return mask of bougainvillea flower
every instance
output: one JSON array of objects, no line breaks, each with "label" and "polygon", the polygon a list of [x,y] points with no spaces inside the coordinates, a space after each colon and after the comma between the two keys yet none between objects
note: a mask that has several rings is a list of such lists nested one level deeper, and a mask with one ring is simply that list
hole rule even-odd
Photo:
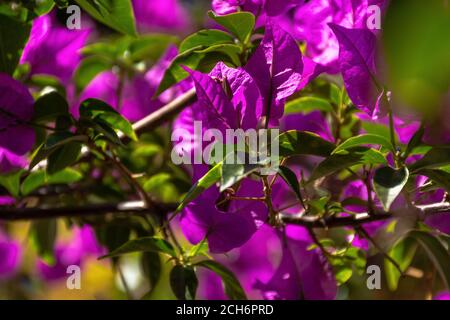
[{"label": "bougainvillea flower", "polygon": [[[85,88],[80,95],[79,102],[89,98],[94,98],[102,100],[106,102],[116,109],[130,121],[136,121],[141,119],[154,111],[175,97],[174,95],[180,93],[177,88],[170,89],[154,100],[153,97],[168,65],[172,59],[176,56],[178,50],[174,47],[169,47],[161,59],[146,73],[142,75],[135,75],[132,79],[125,78],[123,81],[122,91],[120,95],[118,94],[120,83],[120,77],[114,72],[109,70],[99,73]],[[78,115],[78,106],[75,102],[72,107],[72,113]],[[120,97],[120,106],[118,106],[119,102]]]},{"label": "bougainvillea flower", "polygon": [[20,264],[21,260],[21,249],[19,244],[15,241],[8,239],[8,237],[4,235],[0,232],[0,279],[3,278],[8,277],[14,274],[18,268]]},{"label": "bougainvillea flower", "polygon": [[[259,202],[235,200],[228,201],[225,208],[220,205],[221,199],[218,187],[211,187],[200,196],[189,204],[182,212],[180,218],[180,223],[182,230],[186,237],[191,243],[196,244],[207,237],[210,253],[222,253],[241,246],[250,239],[250,238],[264,222],[267,217],[267,210],[264,204]],[[262,196],[262,187],[260,182],[253,181],[249,179],[244,179],[236,195],[241,197],[250,196]],[[195,181],[207,171],[207,165],[196,165],[193,180]]]},{"label": "bougainvillea flower", "polygon": [[22,168],[26,167],[28,162],[27,161],[25,157],[21,156],[19,156],[5,149],[0,147],[0,173],[5,173]]},{"label": "bougainvillea flower", "polygon": [[24,49],[21,59],[21,63],[29,63],[31,68],[30,75],[39,74],[51,75],[59,78],[62,83],[67,84],[70,80],[74,71],[81,60],[80,48],[84,47],[91,32],[91,23],[86,20],[82,20],[82,29],[78,30],[77,29],[71,30],[67,28],[64,24],[58,21],[56,11],[54,11],[34,19],[29,40]]},{"label": "bougainvillea flower", "polygon": [[296,300],[300,299],[317,300],[334,299],[337,292],[337,285],[330,265],[319,249],[307,250],[312,242],[305,228],[294,226],[287,226],[286,231],[287,242],[282,246],[282,259],[273,277],[266,283],[259,282],[256,286],[262,291],[265,298],[271,300]]},{"label": "bougainvillea flower", "polygon": [[[236,69],[228,67],[220,61],[208,75],[195,71],[189,71],[194,82],[196,89],[198,101],[193,107],[197,115],[195,120],[202,120],[205,127],[223,130],[230,128],[235,129],[240,128],[244,129],[255,128],[262,113],[262,99],[257,85],[255,81],[246,71],[241,68]],[[230,89],[230,93],[225,91]]]},{"label": "bougainvillea flower", "polygon": [[185,32],[189,27],[189,16],[187,12],[179,2],[178,0],[154,0],[150,1],[146,0],[132,0],[133,9],[136,21],[138,31],[142,33],[160,31],[180,31]]},{"label": "bougainvillea flower", "polygon": [[[221,262],[236,274],[249,299],[262,299],[261,291],[255,288],[256,281],[269,281],[276,269],[276,264],[277,260],[281,259],[280,244],[279,238],[271,226],[264,224],[258,230],[244,245],[229,252],[225,255],[216,255],[214,258]],[[199,299],[226,299],[220,277],[213,273],[209,272],[200,273],[199,294]]]},{"label": "bougainvillea flower", "polygon": [[74,228],[74,235],[71,241],[67,244],[61,243],[57,244],[54,252],[55,262],[52,266],[42,260],[38,260],[37,267],[39,275],[44,279],[49,281],[56,280],[67,277],[67,270],[68,266],[73,265],[81,266],[85,258],[91,255],[96,256],[103,254],[105,251],[97,242],[93,229],[88,226],[84,226],[81,228]]},{"label": "bougainvillea flower", "polygon": [[375,118],[379,115],[383,92],[376,78],[375,56],[376,50],[376,38],[374,34],[366,29],[349,29],[333,24],[329,25],[335,34],[339,42],[339,68],[344,80],[344,83],[350,98],[356,107]]},{"label": "bougainvillea flower", "polygon": [[[307,54],[315,61],[328,67],[329,72],[334,73],[338,72],[338,67],[337,63],[339,48],[337,38],[328,26],[331,23],[348,28],[367,28],[367,21],[371,12],[368,8],[374,5],[378,6],[382,13],[385,8],[388,1],[382,0],[313,0],[295,8],[292,20],[290,23],[290,29],[296,39],[307,42]],[[372,32],[377,33],[375,28]]]},{"label": "bougainvillea flower", "polygon": [[280,27],[269,21],[266,27],[265,35],[260,45],[250,59],[245,68],[248,73],[254,78],[257,83],[263,98],[264,108],[263,115],[269,115],[271,124],[277,124],[284,111],[284,104],[286,99],[295,93],[300,84],[302,79],[303,65],[302,55],[298,46],[294,39],[285,31]]},{"label": "bougainvillea flower", "polygon": [[32,119],[34,111],[34,100],[26,86],[8,75],[0,73],[0,149],[4,148],[9,154],[3,153],[3,157],[7,156],[10,161],[17,165],[19,160],[10,154],[23,155],[31,149],[34,143],[35,136],[34,129],[30,127],[27,123]]}]

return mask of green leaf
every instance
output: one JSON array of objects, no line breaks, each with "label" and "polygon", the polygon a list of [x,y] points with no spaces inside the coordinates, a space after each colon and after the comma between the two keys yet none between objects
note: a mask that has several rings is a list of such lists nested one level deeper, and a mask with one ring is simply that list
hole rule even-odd
[{"label": "green leaf", "polygon": [[418,131],[416,131],[410,140],[404,153],[404,158],[408,157],[415,148],[420,146],[422,142],[422,140],[425,130],[424,131],[424,126],[421,126]]},{"label": "green leaf", "polygon": [[390,132],[389,127],[381,124],[367,121],[361,121],[361,125],[364,130],[369,134],[372,134],[384,137],[385,139],[389,139],[390,137]]},{"label": "green leaf", "polygon": [[77,3],[95,19],[108,26],[122,33],[130,35],[136,35],[134,16],[131,1],[127,0],[76,0]]},{"label": "green leaf", "polygon": [[54,253],[54,246],[57,234],[57,221],[54,219],[45,219],[43,220],[38,220],[33,222],[31,226],[31,238],[39,256],[47,263],[53,266],[55,262]]},{"label": "green leaf", "polygon": [[99,119],[105,122],[114,129],[119,130],[129,137],[133,140],[137,141],[137,137],[131,124],[128,120],[127,120],[114,109],[106,103],[100,100],[94,99],[87,99],[82,102],[79,110],[80,116],[94,119]]},{"label": "green leaf", "polygon": [[234,44],[234,38],[229,34],[220,30],[209,29],[207,30],[201,30],[185,38],[181,44],[180,43],[179,52],[182,53],[189,50],[193,48],[197,48],[200,46],[204,47],[208,47],[219,44]]},{"label": "green leaf", "polygon": [[47,171],[51,175],[55,174],[59,171],[73,164],[77,161],[79,156],[81,152],[82,144],[78,142],[69,142],[60,147],[58,147],[48,156]]},{"label": "green leaf", "polygon": [[160,257],[157,252],[143,252],[141,259],[141,263],[143,272],[146,276],[149,281],[150,286],[153,291],[161,275],[162,266]]},{"label": "green leaf", "polygon": [[209,11],[208,16],[233,34],[243,43],[247,43],[249,40],[255,25],[255,19],[254,15],[249,12],[238,12],[225,15],[215,15],[213,11]]},{"label": "green leaf", "polygon": [[44,170],[35,171],[30,173],[23,182],[21,186],[22,194],[27,195],[39,188],[45,185],[56,184],[68,184],[77,182],[82,179],[82,174],[74,169],[68,168],[57,173],[52,175],[48,175]]},{"label": "green leaf", "polygon": [[[417,243],[411,238],[405,238],[407,239],[402,239],[393,246],[387,253],[394,261],[396,261],[403,273],[407,270],[413,259],[415,255],[417,248]],[[387,259],[385,259],[384,262],[386,278],[387,283],[390,290],[393,291],[397,290],[399,280],[401,275],[397,268]]]},{"label": "green leaf", "polygon": [[31,28],[30,24],[16,20],[6,15],[0,14],[0,72],[3,72],[12,75],[18,64],[21,56],[22,51],[28,39]]},{"label": "green leaf", "polygon": [[188,204],[200,195],[204,191],[216,183],[220,181],[222,174],[222,170],[223,162],[220,162],[211,169],[201,178],[193,185],[177,208],[175,212],[179,212]]},{"label": "green leaf", "polygon": [[[221,192],[229,188],[259,169],[261,166],[257,164],[248,164],[244,163],[247,162],[245,158],[244,153],[239,153],[232,152],[226,156],[225,160],[222,166],[221,183],[220,190]],[[245,162],[243,163],[236,163],[238,162]],[[232,159],[234,156],[234,162]],[[240,159],[243,161],[238,161]]]},{"label": "green leaf", "polygon": [[99,56],[91,56],[82,60],[75,72],[74,79],[78,92],[81,92],[99,73],[103,71],[108,70],[112,67],[112,63],[103,57]]},{"label": "green leaf", "polygon": [[325,99],[320,98],[316,97],[306,97],[301,97],[291,101],[287,102],[285,108],[285,115],[297,113],[309,113],[317,110],[325,112],[334,112],[332,105]]},{"label": "green leaf", "polygon": [[10,194],[15,197],[19,197],[20,185],[20,180],[21,176],[24,171],[20,170],[15,172],[0,175],[0,185],[7,189]]},{"label": "green leaf", "polygon": [[445,165],[450,164],[450,147],[434,147],[429,151],[425,154],[423,158],[414,163],[409,166],[410,171],[414,173],[420,169],[429,168],[438,168]]},{"label": "green leaf", "polygon": [[373,180],[374,191],[375,191],[385,210],[388,211],[391,205],[400,193],[407,182],[409,177],[409,170],[405,167],[398,169],[394,169],[390,167],[386,166],[384,167],[378,168],[375,172]]},{"label": "green leaf", "polygon": [[50,87],[54,89],[63,96],[66,96],[66,88],[56,76],[54,76],[46,74],[33,74],[29,80],[30,85],[36,86],[42,89],[47,88],[45,87]]},{"label": "green leaf", "polygon": [[166,50],[170,44],[174,44],[177,43],[178,39],[177,37],[172,35],[166,34],[150,34],[146,35],[142,35],[138,38],[132,40],[129,46],[130,58],[132,61],[137,62],[147,60],[153,61],[153,62],[158,60]]},{"label": "green leaf", "polygon": [[347,154],[334,154],[330,156],[317,165],[314,169],[308,182],[310,183],[316,180],[358,164],[386,164],[386,160],[384,156],[379,151],[365,147],[356,147],[349,149]]},{"label": "green leaf", "polygon": [[339,153],[340,151],[348,149],[356,146],[367,145],[379,145],[391,151],[391,152],[395,152],[394,148],[389,140],[381,136],[372,134],[362,134],[357,136],[349,138],[338,146],[332,153],[333,154]]},{"label": "green leaf", "polygon": [[443,170],[433,169],[422,169],[417,171],[417,174],[426,176],[427,177],[432,180],[435,184],[443,188],[448,192],[450,192],[450,173]]},{"label": "green leaf", "polygon": [[115,250],[110,253],[99,258],[100,259],[109,258],[119,256],[125,254],[136,252],[157,252],[166,254],[172,257],[176,257],[176,253],[172,245],[165,240],[161,238],[151,237],[144,237],[132,240],[127,242]]},{"label": "green leaf", "polygon": [[282,178],[292,189],[300,202],[304,202],[300,191],[300,186],[299,182],[295,173],[287,167],[283,166],[279,166],[279,173]]},{"label": "green leaf", "polygon": [[[214,58],[216,54],[222,53],[224,57],[228,57],[231,62],[236,66],[241,66],[240,57],[241,49],[238,45],[234,44],[216,44],[218,45],[213,45],[204,49],[198,49],[193,52],[200,54],[211,54],[206,58],[213,56]],[[211,59],[210,63],[214,66],[220,60],[216,58]],[[201,64],[205,63],[203,60]]]},{"label": "green leaf", "polygon": [[162,172],[152,176],[144,183],[143,187],[146,192],[150,192],[163,202],[166,203],[173,203],[178,201],[180,196],[177,190],[176,182],[174,178],[170,174],[166,172]]},{"label": "green leaf", "polygon": [[443,245],[437,238],[430,234],[422,231],[413,231],[409,233],[409,236],[415,239],[421,246],[426,252],[436,268],[441,277],[444,284],[449,291],[450,289],[450,273],[449,269],[450,263],[450,256],[447,249]]},{"label": "green leaf", "polygon": [[210,270],[220,276],[224,285],[226,295],[232,300],[246,300],[247,298],[244,291],[235,275],[229,270],[218,262],[211,260],[205,260],[194,264],[197,266],[205,268]]},{"label": "green leaf", "polygon": [[345,284],[351,277],[353,273],[352,269],[350,266],[346,266],[344,265],[342,266],[337,266],[333,268],[335,278],[339,285]]},{"label": "green leaf", "polygon": [[65,116],[69,115],[69,108],[67,102],[57,91],[53,91],[38,98],[35,103],[34,110],[34,121],[50,121],[55,120],[60,116]]},{"label": "green leaf", "polygon": [[334,144],[323,139],[319,135],[309,132],[305,131],[301,131],[291,130],[281,134],[276,138],[274,143],[279,143],[279,153],[281,157],[288,157],[298,155],[315,155],[325,157],[329,156],[336,146]]},{"label": "green leaf", "polygon": [[173,85],[185,79],[189,76],[188,72],[181,66],[185,66],[193,70],[196,70],[202,72],[210,72],[217,63],[217,62],[222,61],[230,65],[237,66],[241,64],[237,55],[240,50],[238,46],[231,44],[220,44],[205,49],[201,46],[194,47],[183,52],[177,55],[166,70],[155,95],[157,96]]},{"label": "green leaf", "polygon": [[196,293],[198,285],[198,280],[194,270],[190,267],[184,267],[177,264],[173,268],[170,273],[170,283],[172,290],[177,298],[177,299],[182,300],[195,300]]}]

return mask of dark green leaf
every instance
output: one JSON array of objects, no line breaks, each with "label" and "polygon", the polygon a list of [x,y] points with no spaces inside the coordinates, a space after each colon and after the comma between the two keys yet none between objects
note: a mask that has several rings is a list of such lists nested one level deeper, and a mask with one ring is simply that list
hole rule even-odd
[{"label": "dark green leaf", "polygon": [[338,153],[343,150],[358,146],[365,145],[379,145],[387,149],[392,152],[395,152],[394,148],[389,140],[381,136],[372,134],[362,134],[348,139],[342,143],[333,150],[332,154]]},{"label": "dark green leaf", "polygon": [[283,166],[279,166],[279,173],[283,180],[289,185],[296,195],[298,199],[301,203],[303,200],[300,190],[300,186],[299,182],[295,173],[287,167]]},{"label": "dark green leaf", "polygon": [[206,260],[197,263],[194,265],[208,269],[220,276],[224,285],[226,295],[232,300],[246,300],[247,298],[244,291],[235,275],[228,269],[219,263],[215,261],[211,260]]},{"label": "dark green leaf", "polygon": [[94,99],[87,99],[82,102],[80,106],[80,116],[94,119],[99,119],[106,123],[114,129],[119,130],[132,139],[136,141],[137,137],[132,126],[128,120],[127,120],[114,109],[106,103],[100,100]]},{"label": "dark green leaf", "polygon": [[185,38],[181,44],[180,43],[179,52],[182,53],[193,48],[197,48],[200,46],[207,47],[219,44],[234,44],[234,38],[229,34],[225,32],[218,30],[210,29],[208,30],[201,30]]},{"label": "dark green leaf", "polygon": [[15,197],[19,197],[20,187],[20,178],[22,174],[25,171],[21,170],[20,170],[15,172],[0,175],[0,185],[7,189],[10,194]]},{"label": "dark green leaf", "polygon": [[225,15],[216,15],[211,11],[208,12],[209,17],[215,21],[233,34],[243,43],[247,43],[249,40],[255,25],[255,17],[249,12],[238,12]]},{"label": "dark green leaf", "polygon": [[127,0],[76,0],[77,3],[95,19],[120,32],[130,35],[136,35],[134,16],[131,1]]},{"label": "dark green leaf", "polygon": [[388,211],[391,205],[400,193],[407,182],[409,177],[409,170],[405,167],[398,169],[394,169],[390,167],[387,166],[376,169],[373,180],[374,184],[374,189],[385,210]]},{"label": "dark green leaf", "polygon": [[54,219],[46,219],[44,220],[39,220],[32,223],[31,230],[31,236],[33,243],[36,248],[38,255],[47,263],[51,265],[55,264],[54,251],[54,246],[56,238],[57,232],[57,221]]},{"label": "dark green leaf", "polygon": [[177,299],[182,300],[194,300],[195,298],[198,285],[198,280],[194,270],[189,267],[184,267],[180,265],[175,265],[170,273],[170,283],[172,290],[177,298]]},{"label": "dark green leaf", "polygon": [[376,150],[364,147],[356,147],[348,150],[348,154],[334,154],[330,156],[317,165],[313,171],[309,180],[311,182],[323,177],[327,176],[338,171],[345,169],[358,164],[386,164],[386,159],[380,152]]},{"label": "dark green leaf", "polygon": [[51,121],[55,119],[60,116],[65,116],[69,115],[69,108],[67,102],[57,91],[53,91],[38,98],[35,103],[35,110],[34,117],[35,121]]},{"label": "dark green leaf", "polygon": [[27,195],[38,188],[45,185],[54,184],[68,184],[72,183],[77,182],[82,179],[82,174],[74,169],[67,168],[53,175],[49,175],[43,170],[35,171],[30,173],[23,182],[21,186],[22,194]]},{"label": "dark green leaf", "polygon": [[287,102],[285,108],[285,115],[296,113],[309,113],[317,110],[325,112],[334,112],[332,105],[326,100],[322,98],[315,97],[311,97],[307,96],[308,97],[301,97],[291,101]]},{"label": "dark green leaf", "polygon": [[447,249],[443,245],[437,238],[430,234],[422,231],[413,231],[409,233],[409,236],[415,239],[421,246],[426,252],[436,268],[441,277],[444,284],[449,291],[450,289],[450,272],[449,268],[450,264],[450,256]]},{"label": "dark green leaf", "polygon": [[150,286],[152,290],[154,289],[157,283],[160,278],[162,266],[160,257],[158,253],[156,252],[144,252],[142,255],[141,260],[142,268],[144,273],[149,281]]},{"label": "dark green leaf", "polygon": [[[413,259],[415,255],[417,248],[417,244],[414,240],[410,238],[406,238],[401,240],[392,247],[387,253],[393,260],[397,262],[403,272],[407,270]],[[388,259],[384,259],[384,263],[387,283],[390,290],[393,291],[397,290],[399,280],[401,275],[396,266],[394,266]]]},{"label": "dark green leaf", "polygon": [[443,170],[433,169],[423,169],[417,171],[417,174],[423,175],[429,178],[430,179],[440,187],[444,188],[447,192],[450,192],[450,173]]},{"label": "dark green leaf", "polygon": [[410,140],[408,144],[404,154],[405,158],[409,155],[410,155],[413,150],[414,149],[419,146],[421,145],[423,136],[424,134],[424,128],[425,127],[421,126],[418,131],[415,132],[415,133]]},{"label": "dark green leaf", "polygon": [[226,156],[225,160],[222,166],[221,182],[220,191],[224,191],[252,173],[258,170],[261,166],[257,164],[246,164],[245,153],[239,153],[232,152]]},{"label": "dark green leaf", "polygon": [[438,168],[445,165],[450,164],[450,147],[434,147],[425,154],[423,158],[409,166],[410,171],[414,173],[419,169],[430,168]]},{"label": "dark green leaf", "polygon": [[69,142],[60,147],[58,147],[48,156],[47,171],[51,175],[55,174],[59,171],[73,164],[77,161],[81,151],[82,144],[78,142]]},{"label": "dark green leaf", "polygon": [[0,71],[12,75],[18,64],[20,59],[22,50],[27,42],[31,28],[29,23],[22,22],[0,13]]},{"label": "dark green leaf", "polygon": [[200,195],[203,191],[207,189],[216,183],[220,181],[222,173],[222,168],[223,164],[224,163],[220,162],[206,173],[205,175],[196,182],[188,192],[185,197],[179,205],[175,212],[181,211],[184,207]]},{"label": "dark green leaf", "polygon": [[121,246],[115,250],[108,254],[99,258],[101,259],[114,257],[129,253],[138,252],[158,252],[166,254],[175,258],[176,254],[172,245],[165,240],[161,238],[149,237],[144,237],[137,239],[131,240]]},{"label": "dark green leaf", "polygon": [[334,144],[323,139],[319,135],[309,132],[305,131],[301,131],[291,130],[293,131],[288,131],[281,134],[276,138],[275,143],[279,143],[279,153],[281,157],[288,157],[298,155],[315,155],[325,157],[329,156],[335,148]]}]

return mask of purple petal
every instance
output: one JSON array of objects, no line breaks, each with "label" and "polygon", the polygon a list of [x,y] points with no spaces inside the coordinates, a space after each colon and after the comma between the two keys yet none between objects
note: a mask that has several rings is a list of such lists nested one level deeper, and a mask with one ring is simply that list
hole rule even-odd
[{"label": "purple petal", "polygon": [[232,97],[231,101],[235,110],[237,111],[240,121],[239,127],[245,130],[256,127],[259,120],[262,114],[262,98],[257,85],[255,81],[244,69],[240,68],[235,69],[227,66],[220,61],[210,73],[210,77],[217,79],[222,82],[226,80],[231,89]]},{"label": "purple petal", "polygon": [[198,102],[193,106],[194,110],[204,122],[203,125],[209,128],[215,128],[225,132],[226,129],[239,127],[239,120],[238,115],[230,100],[226,95],[220,83],[208,75],[197,71],[188,69],[186,68],[195,84]]},{"label": "purple petal", "polygon": [[370,30],[360,29],[349,29],[330,23],[330,27],[336,35],[339,42],[339,64],[340,68],[348,94],[355,106],[364,111],[373,117],[377,116],[379,111],[378,98],[383,91],[376,82],[375,58],[376,42],[376,38]]},{"label": "purple petal", "polygon": [[59,23],[56,16],[56,11],[53,11],[48,14],[39,17],[34,20],[29,40],[24,49],[21,59],[21,63],[29,62],[31,69],[31,74],[45,74],[52,75],[59,78],[63,83],[67,84],[81,59],[80,49],[85,46],[87,40],[91,32],[91,22],[83,19],[81,23],[83,29],[79,30],[70,30],[64,25]]},{"label": "purple petal", "polygon": [[13,153],[12,153],[5,149],[0,147],[0,173],[6,173],[8,172],[26,167],[28,163],[25,157],[23,156],[19,156]]},{"label": "purple petal", "polygon": [[251,58],[245,67],[246,71],[255,79],[263,96],[266,110],[263,114],[267,114],[267,109],[270,108],[270,118],[271,122],[275,123],[282,117],[284,110],[284,101],[295,92],[299,86],[302,79],[303,65],[301,52],[295,40],[285,31],[279,26],[269,21],[266,27],[266,33],[260,45]]},{"label": "purple petal", "polygon": [[21,124],[22,121],[31,121],[34,111],[33,106],[35,101],[26,87],[18,81],[5,74],[0,73],[0,148],[4,148],[13,153],[19,155],[23,155],[31,149],[34,143],[35,134],[33,128]]},{"label": "purple petal", "polygon": [[16,242],[8,239],[0,235],[0,279],[13,275],[18,268],[20,264],[21,260],[21,250],[20,245]]}]

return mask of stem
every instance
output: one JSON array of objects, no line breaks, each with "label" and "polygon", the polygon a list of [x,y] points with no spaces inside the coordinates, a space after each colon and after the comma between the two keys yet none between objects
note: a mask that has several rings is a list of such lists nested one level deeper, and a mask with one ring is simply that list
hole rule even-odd
[{"label": "stem", "polygon": [[[97,216],[111,214],[122,214],[127,215],[138,214],[138,215],[154,213],[154,210],[147,208],[143,201],[127,201],[127,202],[108,204],[98,204],[74,207],[46,208],[22,208],[0,207],[0,221],[12,221],[35,220],[54,218],[74,217]],[[329,218],[314,217],[304,216],[304,214],[297,215],[278,213],[278,218],[284,223],[316,228],[355,227],[369,222],[387,220],[396,217],[395,212],[374,212],[373,216],[366,213],[359,213],[353,216],[343,217],[337,217],[333,216]],[[426,205],[415,206],[415,209],[420,210],[423,218],[448,212],[450,211],[450,202],[443,202]],[[157,208],[163,213],[173,212],[178,205],[170,205],[158,204]]]},{"label": "stem", "polygon": [[331,253],[325,248],[317,237],[317,236],[312,228],[307,228],[308,231],[313,241],[319,248],[326,257],[327,259],[329,258],[333,258],[333,254]]},{"label": "stem", "polygon": [[367,232],[362,226],[359,226],[359,227],[355,229],[360,232],[360,234],[364,236],[364,238],[366,238],[382,255],[394,265],[399,272],[402,277],[404,274],[399,264],[380,247],[376,242]]},{"label": "stem", "polygon": [[269,223],[270,225],[275,226],[278,224],[277,219],[277,214],[273,207],[273,206],[271,198],[271,188],[267,178],[267,176],[263,176],[262,179],[264,187],[264,193],[265,197],[264,197],[267,208],[268,206],[269,214]]},{"label": "stem", "polygon": [[119,263],[118,263],[116,267],[122,283],[124,289],[129,300],[134,300],[133,294],[132,293],[127,283],[121,267]]}]

